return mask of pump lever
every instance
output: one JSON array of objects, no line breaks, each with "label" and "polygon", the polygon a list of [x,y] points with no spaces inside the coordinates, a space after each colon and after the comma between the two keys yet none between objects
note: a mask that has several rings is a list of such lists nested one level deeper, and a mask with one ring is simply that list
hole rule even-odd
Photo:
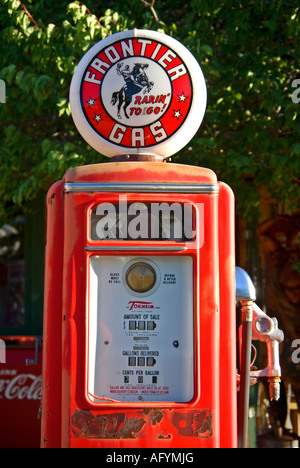
[{"label": "pump lever", "polygon": [[33,359],[26,359],[26,366],[34,365],[38,365],[39,349],[42,339],[42,337],[37,336],[35,342],[35,358]]}]

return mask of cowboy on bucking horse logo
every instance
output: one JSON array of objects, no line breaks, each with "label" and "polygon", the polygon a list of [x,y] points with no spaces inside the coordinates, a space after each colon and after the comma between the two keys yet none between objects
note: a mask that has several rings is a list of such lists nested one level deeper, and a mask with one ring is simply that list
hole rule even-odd
[{"label": "cowboy on bucking horse logo", "polygon": [[123,110],[126,118],[129,119],[129,117],[126,111],[128,106],[131,102],[133,96],[137,94],[144,89],[143,93],[150,92],[155,82],[149,81],[145,71],[148,67],[149,64],[135,63],[131,72],[128,64],[122,70],[123,63],[117,64],[117,73],[124,78],[125,84],[120,90],[113,93],[111,102],[114,106],[118,101],[118,116],[120,119],[122,118],[120,112],[123,104]]}]

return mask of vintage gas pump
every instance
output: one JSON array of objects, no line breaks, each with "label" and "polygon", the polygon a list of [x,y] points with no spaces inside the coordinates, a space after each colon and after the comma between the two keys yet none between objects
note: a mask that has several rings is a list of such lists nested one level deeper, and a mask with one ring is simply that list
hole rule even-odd
[{"label": "vintage gas pump", "polygon": [[229,186],[217,181],[215,173],[208,169],[164,162],[189,142],[201,123],[206,107],[206,86],[200,67],[186,48],[172,38],[156,32],[133,30],[109,36],[89,50],[78,65],[71,84],[70,99],[73,118],[80,133],[92,147],[111,158],[111,162],[71,169],[49,190],[46,262],[42,424],[42,447],[160,448],[201,447],[237,447],[236,309],[234,219],[234,198]]}]

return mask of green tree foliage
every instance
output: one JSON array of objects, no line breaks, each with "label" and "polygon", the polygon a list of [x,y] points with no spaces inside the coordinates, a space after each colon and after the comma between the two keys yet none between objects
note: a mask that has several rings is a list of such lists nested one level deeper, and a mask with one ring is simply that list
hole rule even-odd
[{"label": "green tree foliage", "polygon": [[70,112],[68,96],[71,79],[77,64],[88,48],[106,36],[125,29],[140,28],[158,30],[173,36],[188,47],[200,63],[206,79],[208,90],[208,102],[207,111],[202,125],[194,138],[173,160],[208,167],[216,172],[219,179],[228,183],[235,191],[238,209],[248,219],[256,215],[262,186],[271,200],[282,201],[296,207],[300,192],[300,132],[299,115],[300,103],[293,102],[292,95],[300,96],[292,85],[299,76],[299,8],[296,1],[236,0],[194,0],[184,3],[180,0],[111,0],[76,2],[36,0],[0,0],[0,78],[6,82],[6,104],[0,104],[0,220],[4,222],[16,213],[26,211],[37,194],[42,194],[71,167],[106,160],[85,143],[74,126]]}]

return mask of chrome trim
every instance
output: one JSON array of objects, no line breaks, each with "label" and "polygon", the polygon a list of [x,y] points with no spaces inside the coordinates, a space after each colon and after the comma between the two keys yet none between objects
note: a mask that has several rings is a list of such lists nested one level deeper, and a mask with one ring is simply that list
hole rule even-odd
[{"label": "chrome trim", "polygon": [[236,285],[236,300],[253,301],[257,300],[256,299],[256,291],[253,283],[250,277],[246,271],[239,267],[235,267]]},{"label": "chrome trim", "polygon": [[139,183],[141,184],[131,183],[96,183],[74,182],[66,182],[64,186],[64,191],[68,192],[140,192],[144,193],[151,192],[165,192],[174,193],[178,192],[185,193],[197,193],[210,194],[219,192],[219,188],[218,184],[181,184],[153,183],[147,184]]},{"label": "chrome trim", "polygon": [[89,252],[94,251],[137,251],[135,250],[142,251],[166,251],[177,252],[186,251],[188,247],[184,246],[144,246],[139,245],[137,246],[102,246],[96,245],[98,246],[87,246],[86,245],[85,250]]}]

